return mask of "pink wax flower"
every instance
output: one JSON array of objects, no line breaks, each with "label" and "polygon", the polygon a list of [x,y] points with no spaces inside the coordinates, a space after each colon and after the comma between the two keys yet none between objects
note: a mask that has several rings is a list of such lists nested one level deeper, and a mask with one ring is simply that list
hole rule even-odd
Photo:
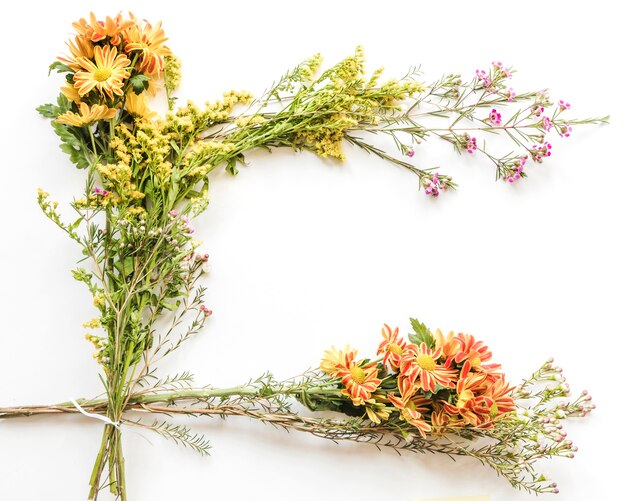
[{"label": "pink wax flower", "polygon": [[467,134],[465,134],[466,139],[465,146],[467,152],[471,154],[477,149],[477,142],[475,137],[471,137]]},{"label": "pink wax flower", "polygon": [[521,179],[523,170],[527,160],[529,156],[523,155],[525,156],[521,156],[514,162],[512,171],[510,171],[510,174],[507,179],[508,183],[512,183],[520,179]]},{"label": "pink wax flower", "polygon": [[516,94],[512,88],[509,88],[507,91],[506,96],[508,101],[510,102],[514,101],[513,100],[516,96]]},{"label": "pink wax flower", "polygon": [[482,70],[476,70],[476,74],[479,81],[480,82],[482,83],[484,87],[488,88],[491,84],[491,80],[488,73],[486,71]]},{"label": "pink wax flower", "polygon": [[542,122],[542,126],[544,130],[549,131],[552,129],[553,124],[549,117],[545,116],[544,115]]},{"label": "pink wax flower", "polygon": [[569,137],[571,133],[572,129],[572,128],[569,124],[565,124],[562,126],[558,127],[558,132],[561,137]]},{"label": "pink wax flower", "polygon": [[489,120],[492,125],[500,125],[502,122],[501,114],[494,108],[495,109],[492,109],[489,115]]},{"label": "pink wax flower", "polygon": [[571,106],[569,102],[565,102],[564,100],[559,100],[559,105],[560,111],[564,111],[570,109]]},{"label": "pink wax flower", "polygon": [[427,181],[425,192],[425,194],[430,196],[437,197],[439,196],[439,190],[443,187],[439,181],[438,173],[435,173],[432,177],[432,179]]},{"label": "pink wax flower", "polygon": [[548,142],[544,142],[541,146],[537,145],[533,145],[530,151],[531,156],[533,160],[539,163],[542,163],[544,158],[551,156],[551,151],[552,145]]}]

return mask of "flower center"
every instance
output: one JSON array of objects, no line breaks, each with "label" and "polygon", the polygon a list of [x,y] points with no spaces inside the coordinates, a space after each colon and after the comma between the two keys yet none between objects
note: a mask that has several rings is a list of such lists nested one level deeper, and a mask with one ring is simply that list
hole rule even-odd
[{"label": "flower center", "polygon": [[494,402],[491,407],[490,411],[490,415],[491,419],[493,419],[497,417],[499,413],[499,410],[496,402]]},{"label": "flower center", "polygon": [[94,79],[99,82],[102,82],[106,80],[111,77],[112,73],[112,71],[108,68],[98,68],[94,73]]},{"label": "flower center", "polygon": [[421,354],[416,357],[416,361],[419,367],[425,370],[430,372],[434,371],[436,366],[435,361],[430,355],[425,354]]},{"label": "flower center", "polygon": [[458,407],[465,407],[465,406],[474,396],[473,392],[469,390],[464,390],[458,395],[457,406]]},{"label": "flower center", "polygon": [[350,369],[350,374],[351,374],[354,381],[358,384],[362,384],[365,380],[365,372],[361,367],[355,366]]},{"label": "flower center", "polygon": [[481,360],[479,356],[475,356],[469,360],[470,362],[470,364],[473,368],[482,366],[481,365]]},{"label": "flower center", "polygon": [[390,344],[388,350],[393,354],[398,355],[402,355],[402,349],[399,345],[395,344]]}]

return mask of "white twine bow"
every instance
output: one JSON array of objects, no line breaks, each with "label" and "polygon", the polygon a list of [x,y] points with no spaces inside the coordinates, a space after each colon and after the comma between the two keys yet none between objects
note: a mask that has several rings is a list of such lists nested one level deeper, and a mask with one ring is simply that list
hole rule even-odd
[{"label": "white twine bow", "polygon": [[99,420],[107,424],[109,424],[120,430],[120,422],[115,422],[105,416],[85,411],[78,403],[77,401],[72,398],[68,399],[76,408],[80,413],[87,417]]}]

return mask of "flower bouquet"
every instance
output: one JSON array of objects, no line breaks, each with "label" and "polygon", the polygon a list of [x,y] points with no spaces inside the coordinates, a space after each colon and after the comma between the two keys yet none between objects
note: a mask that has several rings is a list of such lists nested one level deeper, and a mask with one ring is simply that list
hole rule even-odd
[{"label": "flower bouquet", "polygon": [[[576,449],[562,430],[561,420],[587,414],[593,407],[586,392],[572,400],[560,370],[550,360],[519,385],[511,387],[486,345],[469,334],[443,334],[412,318],[413,332],[403,339],[397,329],[385,325],[375,357],[360,359],[352,348],[328,350],[318,368],[286,381],[278,381],[269,373],[236,388],[197,387],[188,371],[170,376],[158,372],[159,363],[200,331],[213,313],[206,304],[202,278],[208,268],[208,255],[200,250],[192,220],[208,208],[210,173],[222,167],[235,176],[251,150],[287,148],[341,161],[346,143],[411,172],[418,178],[417,187],[432,198],[457,186],[440,168],[415,166],[415,151],[431,138],[443,139],[461,154],[483,155],[494,168],[496,178],[510,184],[527,177],[530,166],[551,157],[550,135],[568,138],[574,126],[607,122],[607,118],[569,119],[569,102],[553,102],[546,91],[516,92],[508,84],[515,70],[497,61],[466,80],[453,73],[426,84],[416,68],[399,79],[383,79],[381,70],[366,74],[362,49],[321,72],[321,56],[313,56],[283,75],[258,98],[245,91],[227,91],[221,100],[200,107],[191,102],[178,107],[174,93],[181,77],[179,60],[170,52],[162,26],[119,14],[99,21],[94,15],[74,23],[75,35],[67,44],[67,52],[49,67],[66,78],[56,102],[37,108],[50,122],[71,162],[85,173],[85,188],[71,203],[77,219],[66,222],[48,193],[40,189],[37,200],[44,214],[80,246],[85,263],[73,270],[73,277],[87,287],[97,315],[83,325],[102,371],[104,398],[74,400],[53,405],[0,408],[0,418],[81,413],[104,421],[103,435],[90,480],[89,499],[96,499],[104,487],[124,501],[127,497],[122,436],[125,426],[151,430],[205,455],[209,442],[186,426],[170,423],[166,417],[176,414],[199,416],[241,416],[334,440],[365,442],[399,451],[438,452],[452,456],[470,456],[494,469],[515,487],[537,493],[557,492],[556,485],[535,469],[537,459],[573,455]],[[510,142],[510,152],[496,153],[480,136],[495,133]],[[168,111],[161,116],[151,104],[164,94]],[[293,402],[304,404],[308,411],[297,411]]]}]

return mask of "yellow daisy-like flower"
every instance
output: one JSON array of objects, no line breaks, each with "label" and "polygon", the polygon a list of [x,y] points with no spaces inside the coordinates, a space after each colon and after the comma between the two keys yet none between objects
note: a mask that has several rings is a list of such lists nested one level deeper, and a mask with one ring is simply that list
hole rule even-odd
[{"label": "yellow daisy-like flower", "polygon": [[125,105],[126,111],[132,115],[138,117],[148,119],[153,119],[158,114],[147,106],[147,97],[144,92],[138,95],[131,91],[126,95]]},{"label": "yellow daisy-like flower", "polygon": [[56,122],[58,123],[81,127],[88,125],[99,120],[109,120],[115,117],[116,110],[103,105],[96,105],[90,106],[85,103],[81,103],[79,107],[79,113],[67,112],[57,117]]},{"label": "yellow daisy-like flower", "polygon": [[94,54],[94,47],[90,40],[82,36],[75,36],[75,42],[69,41],[66,43],[70,51],[71,56],[63,57],[59,57],[58,59],[69,67],[75,72],[81,69],[78,59],[81,58],[92,59]]},{"label": "yellow daisy-like flower", "polygon": [[124,82],[130,75],[126,68],[130,65],[129,59],[123,54],[117,54],[117,49],[108,45],[103,48],[99,46],[95,47],[94,52],[95,63],[87,58],[80,58],[77,60],[83,70],[77,72],[74,76],[75,86],[80,96],[84,96],[95,88],[100,92],[107,95],[112,99],[114,94],[119,96],[123,95],[122,87]]},{"label": "yellow daisy-like flower", "polygon": [[346,361],[351,362],[356,356],[358,350],[352,349],[347,344],[343,350],[338,349],[334,346],[324,352],[324,356],[321,361],[320,365],[320,369],[326,373],[333,376],[337,374],[340,365],[345,364]]},{"label": "yellow daisy-like flower", "polygon": [[126,30],[125,37],[126,38],[125,51],[129,53],[137,51],[141,53],[140,72],[152,75],[159,74],[165,69],[165,56],[173,55],[171,51],[164,43],[169,39],[165,35],[159,21],[154,27],[146,21],[144,26],[140,25],[135,18],[131,15],[135,23]]},{"label": "yellow daisy-like flower", "polygon": [[81,101],[81,97],[76,89],[72,84],[66,83],[60,90],[63,95],[69,100],[74,102],[78,105]]}]

